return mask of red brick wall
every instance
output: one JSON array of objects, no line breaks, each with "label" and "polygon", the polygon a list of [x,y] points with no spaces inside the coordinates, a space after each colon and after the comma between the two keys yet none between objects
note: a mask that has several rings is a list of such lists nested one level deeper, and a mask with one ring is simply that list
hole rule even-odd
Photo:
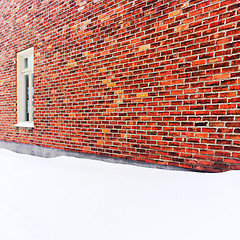
[{"label": "red brick wall", "polygon": [[[146,1],[122,0],[103,1],[99,0],[13,0],[0,0],[0,140],[25,143],[61,149],[70,150],[165,164],[206,171],[215,171],[233,169],[240,169],[240,34],[240,0],[150,0]],[[35,93],[34,130],[13,127],[17,123],[16,90],[16,53],[33,46],[35,53]]]}]

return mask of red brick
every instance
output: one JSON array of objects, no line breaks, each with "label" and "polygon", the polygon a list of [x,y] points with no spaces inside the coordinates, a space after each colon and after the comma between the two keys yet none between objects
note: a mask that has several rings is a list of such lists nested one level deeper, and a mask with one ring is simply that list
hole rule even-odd
[{"label": "red brick", "polygon": [[[168,1],[164,5],[159,1],[139,1],[134,7],[130,2],[123,5],[118,0],[100,2],[96,5],[91,1],[73,4],[71,0],[44,1],[39,5],[32,0],[18,1],[0,0],[0,29],[1,35],[0,54],[0,139],[15,142],[102,155],[176,166],[203,171],[216,172],[239,168],[240,127],[238,123],[240,119],[240,73],[239,69],[240,49],[240,16],[239,3],[233,0],[216,0]],[[34,59],[35,129],[13,128],[16,123],[16,53],[33,46],[35,54]]]}]

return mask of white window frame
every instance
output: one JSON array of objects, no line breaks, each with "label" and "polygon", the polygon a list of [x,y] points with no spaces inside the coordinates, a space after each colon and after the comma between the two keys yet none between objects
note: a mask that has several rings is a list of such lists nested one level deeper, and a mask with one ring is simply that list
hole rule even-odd
[{"label": "white window frame", "polygon": [[[33,47],[32,47],[18,53],[17,54],[17,124],[14,126],[16,127],[34,128],[33,119],[33,113],[34,109],[33,102],[33,84],[34,62],[34,51]],[[26,62],[28,63],[26,66]],[[25,60],[28,59],[27,61]]]}]

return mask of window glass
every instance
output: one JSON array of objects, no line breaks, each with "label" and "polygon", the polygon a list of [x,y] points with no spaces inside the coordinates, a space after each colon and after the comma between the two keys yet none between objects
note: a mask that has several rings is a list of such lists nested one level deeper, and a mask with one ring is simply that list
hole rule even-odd
[{"label": "window glass", "polygon": [[29,66],[28,62],[28,58],[24,58],[24,69],[28,68],[28,64]]},{"label": "window glass", "polygon": [[30,100],[29,95],[29,75],[24,75],[24,82],[25,90],[24,88],[25,92],[24,94],[25,96],[25,106],[24,110],[25,114],[24,113],[25,117],[25,121],[29,121],[30,106],[29,101]]}]

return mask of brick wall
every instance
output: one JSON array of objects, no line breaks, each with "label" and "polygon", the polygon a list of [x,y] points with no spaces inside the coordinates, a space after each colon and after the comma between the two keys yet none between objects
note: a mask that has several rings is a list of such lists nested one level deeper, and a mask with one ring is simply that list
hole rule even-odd
[{"label": "brick wall", "polygon": [[[115,0],[110,1],[92,0],[0,0],[0,140],[32,144],[47,147],[91,153],[190,168],[205,171],[219,171],[233,169],[240,169],[240,67],[240,1],[236,0]],[[34,108],[34,130],[13,127],[17,123],[16,86],[17,81],[16,70],[16,53],[33,46],[35,51]]]}]

